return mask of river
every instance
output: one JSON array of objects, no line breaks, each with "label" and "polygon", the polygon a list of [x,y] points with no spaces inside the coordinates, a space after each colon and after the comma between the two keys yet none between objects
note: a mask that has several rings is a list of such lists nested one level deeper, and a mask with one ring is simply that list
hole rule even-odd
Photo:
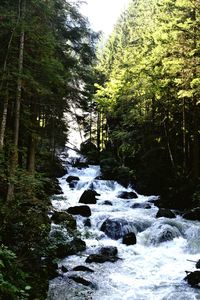
[{"label": "river", "polygon": [[[186,275],[185,271],[195,271],[195,263],[200,257],[200,225],[198,221],[188,221],[177,215],[173,220],[164,217],[156,218],[158,209],[153,202],[157,197],[138,195],[138,199],[125,199],[119,198],[119,193],[123,191],[134,191],[131,187],[125,188],[116,182],[96,179],[100,174],[100,166],[91,166],[80,169],[71,167],[68,160],[68,174],[59,179],[60,184],[64,194],[59,197],[52,197],[52,203],[55,210],[62,211],[71,206],[80,205],[78,202],[83,192],[91,187],[101,195],[97,197],[97,204],[89,205],[92,213],[90,219],[91,227],[85,226],[86,217],[76,216],[79,231],[87,246],[86,250],[78,255],[73,255],[59,261],[59,265],[67,268],[68,272],[61,272],[60,276],[50,281],[48,300],[88,300],[92,299],[98,300],[187,300],[200,299],[200,291],[189,286],[183,279]],[[105,220],[124,220],[126,224],[121,231],[135,231],[137,244],[128,246],[122,243],[122,238],[116,239],[110,238],[100,229]],[[98,253],[100,247],[113,246],[117,247],[119,260],[115,262],[93,263],[89,264],[85,262],[89,254]],[[74,274],[78,275],[91,282],[93,286],[85,286],[68,278]],[[78,176],[79,180],[75,188],[71,189],[66,181],[68,175]],[[74,267],[79,265],[90,267],[94,272],[73,271]],[[71,160],[76,159],[76,154],[70,150]]]}]

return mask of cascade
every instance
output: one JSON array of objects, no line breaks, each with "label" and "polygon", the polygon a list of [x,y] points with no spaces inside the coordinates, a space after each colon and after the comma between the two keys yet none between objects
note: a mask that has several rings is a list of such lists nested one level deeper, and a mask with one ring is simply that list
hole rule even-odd
[{"label": "cascade", "polygon": [[[99,193],[94,197],[97,199],[96,204],[86,204],[91,210],[90,218],[79,215],[75,215],[76,220],[81,239],[86,242],[86,250],[78,254],[65,257],[59,261],[60,272],[58,276],[50,281],[48,296],[48,300],[86,300],[90,299],[99,300],[183,300],[200,299],[200,291],[191,287],[182,279],[186,276],[185,271],[195,271],[194,261],[199,260],[200,244],[199,236],[200,232],[198,221],[188,221],[177,215],[173,219],[165,217],[156,218],[158,209],[154,204],[155,196],[146,196],[140,195],[130,187],[126,188],[114,181],[99,179],[100,167],[92,165],[85,168],[75,168],[70,165],[78,156],[70,150],[70,157],[67,161],[69,173],[58,180],[63,191],[63,195],[52,198],[52,205],[56,211],[65,211],[70,207],[84,205],[79,200],[84,191],[90,189]],[[68,176],[78,177],[73,186],[66,181]],[[128,199],[121,198],[122,192],[130,193]],[[53,224],[52,231],[57,229],[58,225]],[[123,242],[130,237],[130,243]],[[108,259],[103,262],[102,257]],[[136,197],[130,197],[136,193]],[[63,234],[67,235],[65,230]]]}]

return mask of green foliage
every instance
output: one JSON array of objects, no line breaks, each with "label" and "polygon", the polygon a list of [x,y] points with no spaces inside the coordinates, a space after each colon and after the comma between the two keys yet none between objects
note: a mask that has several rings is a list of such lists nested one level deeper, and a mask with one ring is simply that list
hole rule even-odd
[{"label": "green foliage", "polygon": [[135,171],[137,179],[143,186],[143,190],[149,193],[160,193],[166,191],[168,186],[171,182],[183,177],[191,179],[195,183],[200,174],[200,126],[199,87],[200,61],[199,55],[200,31],[200,0],[194,1],[184,0],[149,0],[147,1],[132,1],[128,8],[120,18],[100,55],[97,70],[100,74],[97,78],[95,99],[101,112],[106,117],[108,129],[107,134],[116,158],[121,164]]},{"label": "green foliage", "polygon": [[28,275],[23,271],[22,270],[20,264],[18,263],[16,255],[13,252],[3,245],[1,245],[0,250],[0,294],[3,300],[4,299],[17,300],[22,300],[29,299],[29,290],[32,288],[26,283],[27,277]]}]

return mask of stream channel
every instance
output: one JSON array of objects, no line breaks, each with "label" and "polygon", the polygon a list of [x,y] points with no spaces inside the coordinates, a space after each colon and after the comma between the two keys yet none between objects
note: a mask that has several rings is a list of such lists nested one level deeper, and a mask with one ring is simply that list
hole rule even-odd
[{"label": "stream channel", "polygon": [[[174,219],[162,217],[156,218],[158,209],[154,204],[155,196],[144,196],[140,195],[135,199],[123,199],[119,197],[121,192],[135,192],[131,187],[126,188],[114,181],[96,179],[100,174],[100,167],[92,165],[86,168],[74,168],[69,164],[78,157],[75,152],[69,151],[70,158],[66,159],[68,174],[58,180],[64,194],[52,198],[53,209],[57,211],[66,211],[70,206],[80,205],[79,200],[84,191],[88,189],[93,189],[100,195],[96,197],[98,203],[89,205],[91,212],[90,222],[85,223],[87,218],[79,215],[75,216],[81,239],[86,242],[86,250],[78,254],[69,256],[59,261],[59,267],[64,266],[67,272],[60,271],[60,276],[50,281],[48,296],[48,300],[88,300],[92,299],[97,300],[186,300],[200,299],[200,290],[191,287],[183,280],[186,275],[185,271],[195,271],[195,265],[194,261],[198,261],[200,257],[200,223],[196,221],[188,221],[177,215]],[[97,263],[99,262],[86,263],[88,255],[99,253],[100,249],[111,246],[117,247],[119,259],[114,262]],[[134,232],[137,240],[135,245],[127,245],[122,243],[122,236],[128,232]],[[66,178],[71,175],[80,177],[74,188],[70,188]],[[72,276],[78,276],[91,283],[86,286],[71,279]],[[95,272],[81,271],[73,271],[74,267],[81,265],[91,269]],[[52,225],[52,230],[56,230],[59,225]],[[102,224],[106,230],[102,231]]]}]

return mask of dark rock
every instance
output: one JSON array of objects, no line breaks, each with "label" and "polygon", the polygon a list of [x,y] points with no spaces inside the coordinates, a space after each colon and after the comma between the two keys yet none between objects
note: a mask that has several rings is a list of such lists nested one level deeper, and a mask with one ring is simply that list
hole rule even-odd
[{"label": "dark rock", "polygon": [[78,183],[78,181],[73,181],[69,183],[69,187],[72,189],[76,188],[76,187]]},{"label": "dark rock", "polygon": [[99,162],[99,152],[95,144],[94,144],[88,140],[89,141],[86,141],[82,143],[81,143],[80,147],[81,153],[87,157],[89,163],[94,164],[95,164]]},{"label": "dark rock", "polygon": [[134,192],[130,192],[122,191],[124,192],[119,192],[117,196],[118,198],[127,199],[134,199],[138,198],[137,194]]},{"label": "dark rock", "polygon": [[79,161],[81,160],[77,159],[76,160],[75,162],[74,160],[73,167],[75,167],[79,169],[88,168],[89,167],[87,162]]},{"label": "dark rock", "polygon": [[57,277],[58,275],[58,264],[56,263],[51,262],[53,261],[48,261],[46,265],[48,275],[48,279],[51,280]]},{"label": "dark rock", "polygon": [[70,276],[67,278],[71,279],[77,283],[79,283],[85,286],[88,286],[92,288],[96,288],[96,285],[94,284],[90,281],[82,277],[76,276],[78,275],[72,275],[74,276]]},{"label": "dark rock", "polygon": [[75,266],[77,267],[73,268],[73,271],[80,271],[93,273],[95,271],[85,266]]},{"label": "dark rock", "polygon": [[64,266],[62,266],[61,269],[62,272],[64,273],[68,272],[68,269]]},{"label": "dark rock", "polygon": [[123,236],[122,243],[128,245],[133,245],[137,243],[135,242],[137,242],[135,233],[131,232]]},{"label": "dark rock", "polygon": [[135,232],[137,231],[133,223],[127,221],[122,219],[109,219],[108,217],[108,219],[104,221],[100,229],[102,231],[109,237],[116,240],[123,237],[124,235],[125,234],[129,232]]},{"label": "dark rock", "polygon": [[176,216],[171,210],[163,208],[160,208],[157,213],[156,216],[156,218],[164,217],[169,218],[176,218]]},{"label": "dark rock", "polygon": [[115,256],[109,256],[98,254],[92,254],[88,256],[86,260],[86,263],[94,263],[92,262],[98,263],[113,262],[113,263],[117,261],[119,258]]},{"label": "dark rock", "polygon": [[67,212],[73,215],[80,215],[84,217],[88,217],[91,216],[91,212],[90,207],[85,205],[80,205],[82,206],[77,206],[71,207],[67,209]]},{"label": "dark rock", "polygon": [[136,208],[151,209],[151,205],[148,203],[135,203],[130,207],[134,209]]},{"label": "dark rock", "polygon": [[47,195],[58,195],[63,194],[63,192],[59,184],[59,183],[58,179],[54,178],[49,178],[45,180],[44,185],[44,191],[46,194]]},{"label": "dark rock", "polygon": [[195,272],[191,272],[183,279],[185,280],[189,283],[188,284],[192,286],[193,287],[198,287],[199,289],[200,285],[199,287],[200,281],[200,271],[193,271]]},{"label": "dark rock", "polygon": [[200,258],[196,263],[196,265],[195,265],[197,269],[200,269]]},{"label": "dark rock", "polygon": [[96,191],[89,189],[90,190],[85,190],[81,196],[79,202],[79,203],[90,204],[96,204],[97,200],[96,201],[96,196],[97,196],[101,195],[96,192]]},{"label": "dark rock", "polygon": [[66,181],[69,183],[71,183],[73,181],[79,181],[80,180],[79,177],[75,176],[71,176],[71,175],[67,177]]},{"label": "dark rock", "polygon": [[110,201],[107,200],[102,203],[105,205],[113,206],[111,205],[113,205],[111,201]]},{"label": "dark rock", "polygon": [[73,238],[75,239],[70,242],[65,244],[58,244],[57,247],[56,253],[56,257],[61,258],[63,258],[69,255],[72,255],[77,253],[86,249],[86,245],[85,242],[78,238]]},{"label": "dark rock", "polygon": [[76,229],[76,221],[71,215],[66,212],[54,212],[54,213],[51,218],[51,219],[55,224],[59,224],[61,223],[65,224],[68,229],[72,229],[72,230]]},{"label": "dark rock", "polygon": [[106,256],[112,257],[117,255],[118,254],[118,250],[117,247],[113,246],[105,246],[107,247],[102,247],[100,250],[100,254]]},{"label": "dark rock", "polygon": [[200,208],[195,208],[187,212],[182,215],[183,217],[184,218],[188,220],[196,220],[200,221]]},{"label": "dark rock", "polygon": [[89,227],[91,227],[91,220],[89,218],[84,221],[84,226]]}]

